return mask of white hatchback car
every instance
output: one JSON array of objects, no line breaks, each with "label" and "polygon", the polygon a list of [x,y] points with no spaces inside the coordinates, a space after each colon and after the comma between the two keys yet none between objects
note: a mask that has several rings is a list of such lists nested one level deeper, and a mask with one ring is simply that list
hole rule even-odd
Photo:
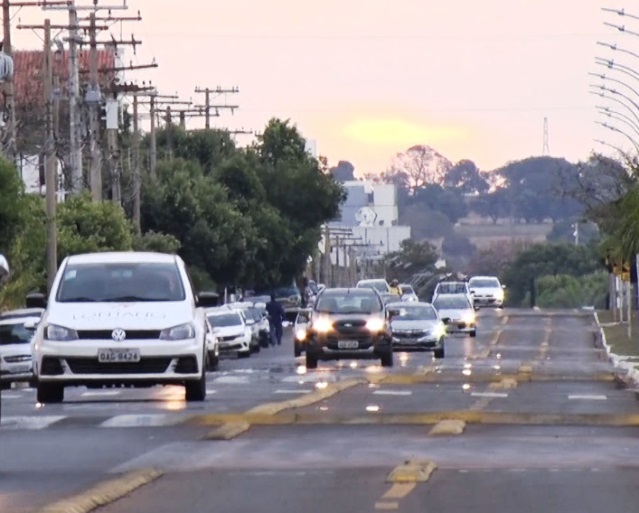
[{"label": "white hatchback car", "polygon": [[37,379],[37,402],[42,403],[63,402],[65,386],[117,386],[184,385],[187,401],[203,401],[206,396],[206,334],[204,309],[207,297],[196,297],[184,263],[179,256],[157,253],[129,252],[107,252],[70,256],[63,261],[56,275],[43,316],[33,340],[34,369]]},{"label": "white hatchback car", "polygon": [[251,356],[251,341],[253,337],[253,332],[251,327],[246,324],[245,319],[241,312],[228,306],[215,307],[206,311],[206,318],[219,342],[219,349],[222,354],[235,353],[241,358],[247,358]]},{"label": "white hatchback car", "polygon": [[33,360],[30,345],[40,318],[40,313],[24,315],[25,310],[20,311],[6,312],[0,315],[0,389],[9,389],[13,383],[22,382],[29,382],[33,380]]}]

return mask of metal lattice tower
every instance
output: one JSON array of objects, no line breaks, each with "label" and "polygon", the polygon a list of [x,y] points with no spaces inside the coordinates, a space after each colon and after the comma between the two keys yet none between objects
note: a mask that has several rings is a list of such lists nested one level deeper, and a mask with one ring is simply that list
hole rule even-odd
[{"label": "metal lattice tower", "polygon": [[549,147],[549,141],[548,122],[548,118],[544,116],[543,129],[543,142],[542,155],[544,156],[548,156],[550,152]]}]

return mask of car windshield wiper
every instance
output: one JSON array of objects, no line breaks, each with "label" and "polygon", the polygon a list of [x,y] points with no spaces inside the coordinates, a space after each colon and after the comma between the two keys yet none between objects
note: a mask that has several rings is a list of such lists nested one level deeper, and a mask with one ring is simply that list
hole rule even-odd
[{"label": "car windshield wiper", "polygon": [[127,295],[129,296],[121,296],[109,298],[106,298],[101,301],[105,302],[154,302],[169,301],[165,298],[141,297],[143,296]]}]

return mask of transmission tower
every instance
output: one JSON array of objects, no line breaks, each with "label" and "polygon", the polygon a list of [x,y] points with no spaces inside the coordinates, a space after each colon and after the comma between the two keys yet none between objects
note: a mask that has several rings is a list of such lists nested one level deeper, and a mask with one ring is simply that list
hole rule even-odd
[{"label": "transmission tower", "polygon": [[549,147],[549,141],[548,122],[548,118],[544,116],[543,127],[543,144],[542,155],[544,156],[548,156],[550,152]]}]

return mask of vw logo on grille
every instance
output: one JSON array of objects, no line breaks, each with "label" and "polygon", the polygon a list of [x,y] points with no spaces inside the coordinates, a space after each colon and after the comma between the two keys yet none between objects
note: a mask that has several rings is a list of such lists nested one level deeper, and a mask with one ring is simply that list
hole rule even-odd
[{"label": "vw logo on grille", "polygon": [[353,325],[351,323],[347,323],[343,325],[346,327],[352,327]]},{"label": "vw logo on grille", "polygon": [[116,329],[112,332],[111,336],[114,341],[124,341],[126,337],[126,332],[122,329]]}]

